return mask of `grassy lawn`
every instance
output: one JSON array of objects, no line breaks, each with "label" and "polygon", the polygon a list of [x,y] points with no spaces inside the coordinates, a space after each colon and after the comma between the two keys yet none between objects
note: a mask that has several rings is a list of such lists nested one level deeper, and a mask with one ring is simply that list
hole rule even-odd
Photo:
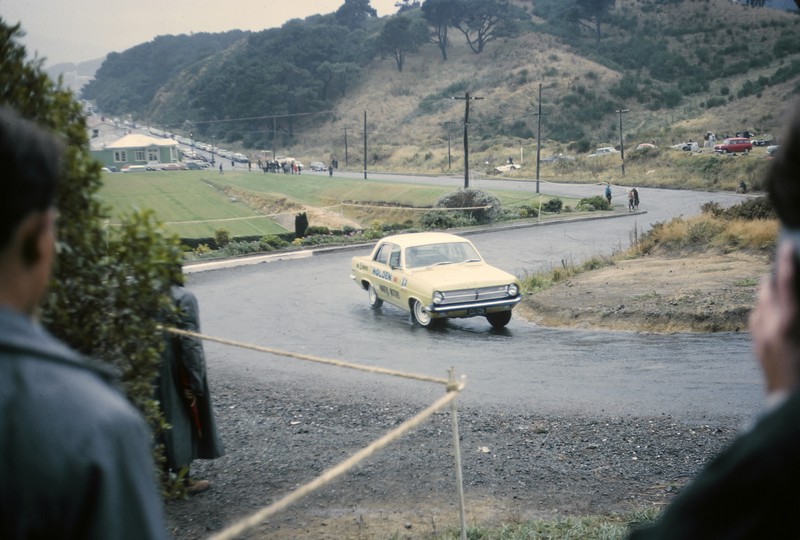
[{"label": "grassy lawn", "polygon": [[150,209],[166,224],[168,229],[182,237],[212,237],[216,228],[225,227],[235,236],[272,234],[286,232],[284,228],[265,216],[261,216],[245,205],[235,200],[209,183],[215,177],[205,171],[156,171],[154,172],[104,174],[104,186],[100,192],[100,199],[111,208],[112,221],[136,209]]},{"label": "grassy lawn", "polygon": [[[257,172],[230,172],[220,175],[213,171],[152,171],[137,173],[104,173],[104,185],[99,194],[101,200],[111,208],[112,222],[135,209],[151,209],[169,230],[184,238],[211,237],[217,228],[225,228],[234,236],[248,236],[273,234],[287,232],[285,228],[266,215],[257,211],[226,191],[253,194],[277,204],[291,204],[315,207],[330,207],[345,202],[392,204],[398,206],[427,207],[433,205],[439,197],[452,191],[448,187],[325,176],[265,174]],[[498,190],[492,192],[506,208],[515,208],[522,204],[538,205],[538,195]],[[574,206],[577,201],[564,199],[564,204]],[[550,199],[544,194],[543,201]]]}]

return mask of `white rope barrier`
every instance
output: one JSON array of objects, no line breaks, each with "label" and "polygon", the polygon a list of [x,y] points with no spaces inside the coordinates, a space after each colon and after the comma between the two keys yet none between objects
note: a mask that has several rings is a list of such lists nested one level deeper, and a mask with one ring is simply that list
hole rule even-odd
[{"label": "white rope barrier", "polygon": [[456,479],[460,511],[461,539],[466,540],[466,514],[461,461],[460,441],[457,418],[456,398],[466,385],[464,375],[460,381],[456,381],[453,368],[449,369],[449,378],[446,379],[363,365],[243,343],[175,328],[161,328],[166,331],[176,335],[182,335],[246,349],[277,355],[300,360],[305,360],[344,368],[445,385],[447,393],[427,408],[362,449],[346,460],[327,470],[321,475],[280,499],[212,536],[210,540],[231,540],[258,525],[271,516],[283,510],[309,494],[327,485],[362,461],[401,437],[425,421],[436,412],[449,404],[450,408],[456,471]]},{"label": "white rope barrier", "polygon": [[439,384],[448,386],[452,383],[447,379],[405,372],[384,368],[362,365],[348,362],[281,350],[267,347],[243,343],[175,328],[165,328],[169,332],[178,335],[183,335],[227,345],[285,357],[330,365],[372,373],[380,374]]},{"label": "white rope barrier", "polygon": [[395,441],[426,420],[436,412],[456,399],[457,395],[464,388],[463,378],[455,391],[450,391],[431,405],[413,417],[359,451],[346,460],[324,472],[312,481],[307,483],[283,498],[267,506],[212,536],[209,540],[231,540],[258,525],[271,516],[279,512],[312,492],[325,486],[358,464],[389,444]]}]

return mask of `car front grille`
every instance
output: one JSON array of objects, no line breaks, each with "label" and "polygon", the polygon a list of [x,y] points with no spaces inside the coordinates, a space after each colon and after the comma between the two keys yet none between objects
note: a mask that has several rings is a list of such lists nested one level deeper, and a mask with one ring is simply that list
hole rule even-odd
[{"label": "car front grille", "polygon": [[506,285],[488,287],[465,289],[449,291],[443,292],[444,298],[442,302],[437,305],[444,306],[458,304],[484,301],[502,299],[508,298],[507,287]]}]

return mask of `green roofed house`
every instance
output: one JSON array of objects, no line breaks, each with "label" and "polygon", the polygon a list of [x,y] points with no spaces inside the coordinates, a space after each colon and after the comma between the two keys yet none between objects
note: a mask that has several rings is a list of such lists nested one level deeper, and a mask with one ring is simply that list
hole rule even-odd
[{"label": "green roofed house", "polygon": [[141,134],[128,134],[113,142],[91,146],[91,155],[106,167],[116,167],[119,171],[129,166],[146,166],[155,164],[174,163],[180,161],[180,156],[177,142],[171,139],[156,138]]}]

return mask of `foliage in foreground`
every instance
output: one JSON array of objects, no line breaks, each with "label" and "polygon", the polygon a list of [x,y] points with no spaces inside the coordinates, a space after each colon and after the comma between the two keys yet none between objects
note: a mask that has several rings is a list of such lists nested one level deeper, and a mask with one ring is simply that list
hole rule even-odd
[{"label": "foliage in foreground", "polygon": [[[48,293],[43,306],[42,321],[52,333],[81,353],[119,368],[123,389],[131,402],[141,410],[156,436],[167,427],[154,398],[153,383],[158,370],[163,337],[157,326],[170,312],[171,302],[166,294],[171,267],[181,261],[176,239],[164,236],[150,213],[134,214],[123,219],[123,226],[112,233],[107,229],[108,211],[98,202],[97,193],[101,186],[100,165],[89,157],[86,127],[81,108],[69,91],[52,82],[41,70],[41,61],[27,62],[25,48],[16,42],[22,36],[18,25],[9,27],[0,19],[0,105],[12,106],[25,117],[49,128],[62,137],[67,147],[62,179],[57,195],[60,217],[57,234],[59,250]],[[157,449],[156,460],[162,459]]]}]

